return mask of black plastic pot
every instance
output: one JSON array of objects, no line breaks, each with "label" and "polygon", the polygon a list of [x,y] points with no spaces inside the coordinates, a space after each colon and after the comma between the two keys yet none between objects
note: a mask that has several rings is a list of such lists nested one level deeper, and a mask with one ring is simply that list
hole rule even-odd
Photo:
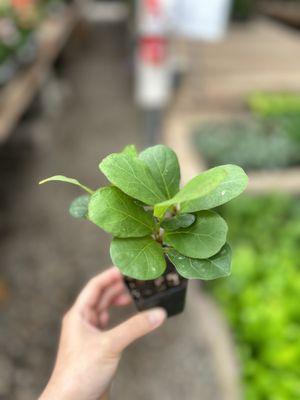
[{"label": "black plastic pot", "polygon": [[146,281],[137,280],[129,277],[124,277],[125,283],[135,303],[138,310],[141,311],[155,307],[162,307],[167,311],[168,317],[181,313],[184,309],[188,281],[179,275],[172,263],[167,258],[167,267],[165,273],[160,277],[154,280]]}]

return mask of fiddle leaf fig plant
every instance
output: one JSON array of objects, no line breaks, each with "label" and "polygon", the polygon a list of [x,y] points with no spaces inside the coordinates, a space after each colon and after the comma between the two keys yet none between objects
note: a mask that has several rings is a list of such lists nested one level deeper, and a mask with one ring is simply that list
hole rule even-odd
[{"label": "fiddle leaf fig plant", "polygon": [[122,152],[109,155],[100,162],[99,168],[109,181],[111,185],[92,190],[75,179],[57,175],[41,181],[40,184],[52,181],[61,181],[78,186],[88,193],[77,198],[71,203],[69,211],[73,217],[86,219],[113,236],[110,249],[110,254],[113,262],[125,276],[141,280],[152,280],[162,275],[166,268],[166,257],[172,262],[179,274],[186,278],[208,280],[230,275],[231,253],[230,247],[226,242],[228,228],[224,219],[212,210],[236,197],[243,192],[247,185],[248,179],[243,169],[235,165],[222,165],[203,172],[192,179],[180,189],[180,169],[177,157],[173,150],[163,145],[158,145],[148,148],[139,154],[134,145],[128,145]]}]

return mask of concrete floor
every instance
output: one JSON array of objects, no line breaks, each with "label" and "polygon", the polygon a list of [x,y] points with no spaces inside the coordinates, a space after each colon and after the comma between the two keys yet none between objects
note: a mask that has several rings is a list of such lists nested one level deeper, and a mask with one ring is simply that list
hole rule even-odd
[{"label": "concrete floor", "polygon": [[[70,201],[80,192],[75,188],[66,185],[54,184],[40,187],[36,184],[41,178],[60,173],[75,177],[93,188],[105,184],[105,180],[97,168],[98,163],[106,154],[120,149],[128,143],[136,143],[141,149],[144,141],[141,135],[138,114],[132,103],[129,87],[128,60],[127,56],[124,29],[120,27],[103,27],[90,30],[79,47],[68,50],[63,73],[64,80],[71,92],[66,104],[56,116],[40,118],[27,126],[34,140],[34,146],[25,151],[18,138],[0,150],[1,175],[0,186],[1,217],[0,240],[1,263],[0,268],[0,400],[31,400],[37,397],[48,378],[55,354],[61,315],[70,305],[79,289],[87,279],[109,265],[109,237],[91,224],[71,219],[67,211]],[[188,312],[170,320],[163,329],[133,345],[125,354],[113,388],[113,399],[214,400],[222,399],[211,355],[195,313]]]}]

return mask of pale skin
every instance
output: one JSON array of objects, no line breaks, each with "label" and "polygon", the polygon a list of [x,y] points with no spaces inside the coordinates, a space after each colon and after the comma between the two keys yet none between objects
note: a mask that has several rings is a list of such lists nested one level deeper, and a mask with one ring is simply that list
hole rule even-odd
[{"label": "pale skin", "polygon": [[49,382],[38,400],[104,400],[109,398],[109,388],[118,366],[123,350],[137,339],[160,327],[166,318],[166,313],[162,308],[157,308],[137,314],[114,328],[106,330],[109,319],[109,306],[125,306],[130,303],[131,299],[124,286],[121,274],[115,266],[91,279],[83,289],[72,307],[66,314],[63,319],[58,351],[55,365]]}]

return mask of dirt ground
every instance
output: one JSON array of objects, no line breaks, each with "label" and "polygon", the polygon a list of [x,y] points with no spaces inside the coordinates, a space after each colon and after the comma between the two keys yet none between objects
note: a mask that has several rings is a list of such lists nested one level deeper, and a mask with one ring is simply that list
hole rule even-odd
[{"label": "dirt ground", "polygon": [[[51,184],[40,187],[36,184],[40,179],[58,173],[77,178],[92,188],[105,184],[105,179],[98,170],[97,165],[105,155],[133,142],[141,148],[145,141],[141,134],[139,115],[132,103],[130,88],[129,62],[124,27],[99,27],[86,32],[79,45],[73,46],[67,51],[61,75],[67,94],[62,108],[56,113],[24,122],[24,128],[19,128],[12,140],[0,149],[0,259],[0,400],[31,400],[37,397],[47,380],[54,360],[61,317],[87,279],[109,265],[109,237],[90,223],[71,219],[67,211],[70,201],[80,193],[77,189],[67,185]],[[197,316],[188,313],[172,319],[162,330],[135,344],[126,352],[113,388],[113,399],[214,400],[222,399],[209,351],[204,340],[200,343],[201,333],[197,324]]]}]

